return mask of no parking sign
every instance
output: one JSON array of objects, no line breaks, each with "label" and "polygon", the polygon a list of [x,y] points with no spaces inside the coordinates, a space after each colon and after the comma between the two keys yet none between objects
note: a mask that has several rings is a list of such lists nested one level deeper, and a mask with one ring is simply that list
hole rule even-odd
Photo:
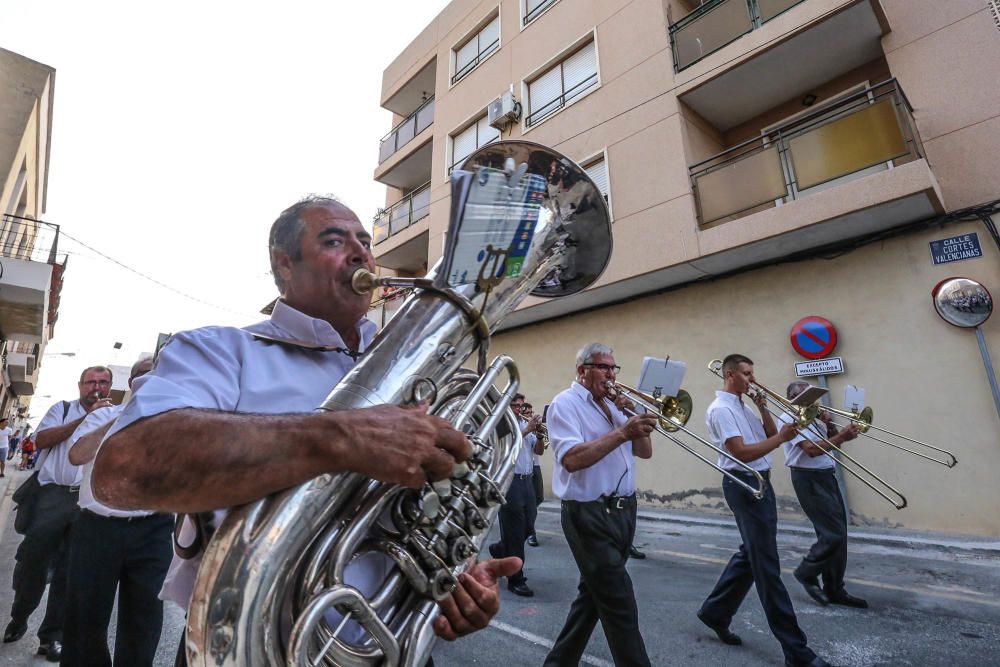
[{"label": "no parking sign", "polygon": [[790,335],[792,347],[802,356],[808,359],[820,359],[829,355],[835,348],[838,341],[836,329],[830,321],[818,316],[809,316],[801,319],[793,325]]}]

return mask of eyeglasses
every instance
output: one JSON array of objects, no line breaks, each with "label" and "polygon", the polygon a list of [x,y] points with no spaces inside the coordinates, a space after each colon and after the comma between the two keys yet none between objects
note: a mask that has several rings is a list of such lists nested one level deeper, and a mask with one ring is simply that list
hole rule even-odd
[{"label": "eyeglasses", "polygon": [[612,371],[617,374],[621,371],[621,367],[617,365],[611,365],[600,363],[586,363],[582,366],[587,366],[595,368],[603,372]]},{"label": "eyeglasses", "polygon": [[80,382],[80,384],[85,385],[93,386],[102,385],[110,385],[112,384],[111,380],[89,380]]}]

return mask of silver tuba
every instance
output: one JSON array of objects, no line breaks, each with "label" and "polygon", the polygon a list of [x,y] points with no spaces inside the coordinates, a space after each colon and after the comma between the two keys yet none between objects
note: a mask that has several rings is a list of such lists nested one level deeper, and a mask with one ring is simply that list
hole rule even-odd
[{"label": "silver tuba", "polygon": [[[433,411],[469,435],[474,454],[455,468],[451,478],[416,491],[348,473],[328,474],[229,512],[206,549],[192,596],[186,632],[188,664],[252,667],[322,665],[423,667],[433,647],[436,601],[450,594],[460,574],[474,562],[511,481],[521,430],[508,406],[518,386],[517,368],[506,355],[486,364],[490,335],[525,296],[558,297],[581,291],[597,279],[609,260],[612,246],[610,219],[602,194],[579,166],[552,150],[528,141],[494,142],[476,152],[451,177],[451,215],[444,257],[424,279],[379,278],[362,269],[355,275],[354,288],[362,293],[378,286],[412,287],[414,291],[350,372],[335,387],[319,409],[337,410],[428,401]],[[351,573],[365,564],[382,566],[386,576],[371,590],[359,590]],[[461,367],[475,353],[479,373]],[[503,372],[509,377],[503,391],[493,385]]]}]

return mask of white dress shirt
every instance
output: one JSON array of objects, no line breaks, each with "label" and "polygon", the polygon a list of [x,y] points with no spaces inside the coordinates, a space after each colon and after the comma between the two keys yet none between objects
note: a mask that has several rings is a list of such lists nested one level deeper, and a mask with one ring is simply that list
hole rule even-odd
[{"label": "white dress shirt", "polygon": [[[278,300],[269,320],[243,328],[209,327],[177,334],[162,348],[155,369],[134,381],[132,398],[105,438],[141,419],[176,409],[197,408],[227,412],[267,414],[310,412],[322,403],[336,384],[356,363],[348,354],[335,351],[316,351],[254,339],[253,333],[294,340],[309,345],[345,347],[342,337],[328,322],[307,316]],[[172,600],[187,609],[201,557],[182,559],[174,555],[160,598]],[[370,580],[351,583],[362,589],[381,582],[391,565],[388,559],[356,559],[352,566],[363,560],[376,563]],[[359,325],[361,340],[359,352],[364,350],[375,336],[377,326],[364,318]],[[180,538],[181,544],[190,544],[194,531],[188,521]],[[216,523],[224,516],[225,509],[216,512]]]},{"label": "white dress shirt", "polygon": [[553,492],[563,500],[592,501],[604,496],[614,495],[627,496],[635,494],[635,464],[632,452],[632,442],[628,440],[592,466],[575,472],[568,472],[562,465],[563,457],[575,446],[601,437],[624,424],[629,418],[609,400],[603,398],[611,415],[612,422],[595,401],[589,390],[575,381],[572,385],[554,398],[547,414],[547,423],[551,448],[554,453]]},{"label": "white dress shirt", "polygon": [[[720,451],[729,452],[724,443],[731,437],[742,437],[744,445],[755,444],[767,439],[760,417],[749,407],[740,400],[740,396],[724,391],[716,391],[716,398],[709,406],[706,413],[706,424],[711,439]],[[771,469],[771,452],[746,464],[759,472]],[[718,466],[726,470],[747,472],[746,470],[728,458],[720,454],[717,461]]]},{"label": "white dress shirt", "polygon": [[[807,440],[818,444],[822,448],[828,450],[833,449],[822,438],[826,437],[826,424],[818,420],[814,420],[807,428],[799,430],[799,436],[783,444],[786,465],[790,467],[814,469],[825,469],[835,467],[835,461],[830,456],[823,454],[813,457],[806,453],[799,445]],[[795,421],[793,417],[787,414],[782,414],[778,425],[779,429],[782,424],[789,424]]]},{"label": "white dress shirt", "polygon": [[[537,440],[536,433],[529,433],[523,436],[523,446],[518,452],[517,458],[515,462],[515,474],[532,474],[534,465],[533,460],[533,449]],[[522,429],[528,423],[528,421],[518,418],[519,425]]]},{"label": "white dress shirt", "polygon": [[[45,485],[54,483],[65,486],[79,486],[82,481],[83,472],[81,467],[70,464],[68,457],[69,447],[67,439],[49,448],[39,450],[39,456],[44,458],[39,469],[38,480],[41,485]],[[68,403],[69,407],[64,419],[64,403],[60,401],[54,404],[50,408],[36,428],[36,448],[37,446],[37,434],[50,428],[57,427],[85,416],[87,412],[77,399]]]},{"label": "white dress shirt", "polygon": [[[82,481],[79,494],[78,504],[81,508],[102,516],[122,518],[148,516],[154,512],[143,510],[120,510],[108,507],[100,503],[94,498],[91,481],[96,454],[91,460],[81,466],[82,470]],[[103,427],[116,419],[124,409],[123,405],[99,409],[91,412],[77,428],[67,441],[69,449],[83,437]]]}]

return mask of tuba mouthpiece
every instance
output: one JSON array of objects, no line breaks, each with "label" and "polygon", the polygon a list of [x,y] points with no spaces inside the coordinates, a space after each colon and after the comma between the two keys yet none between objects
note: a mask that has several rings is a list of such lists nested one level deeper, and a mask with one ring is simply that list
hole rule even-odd
[{"label": "tuba mouthpiece", "polygon": [[352,276],[351,281],[351,287],[357,294],[362,295],[370,293],[378,283],[378,276],[375,274],[363,268],[359,268]]}]

